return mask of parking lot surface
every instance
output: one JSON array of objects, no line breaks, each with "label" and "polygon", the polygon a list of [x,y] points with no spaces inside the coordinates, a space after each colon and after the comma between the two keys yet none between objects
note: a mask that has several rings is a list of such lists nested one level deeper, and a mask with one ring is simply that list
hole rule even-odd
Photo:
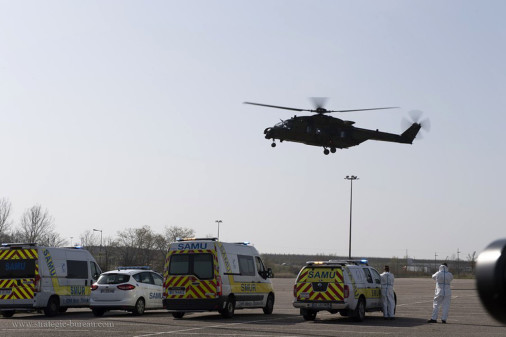
[{"label": "parking lot surface", "polygon": [[442,325],[439,318],[437,324],[425,323],[431,314],[434,283],[429,277],[425,279],[395,279],[395,289],[398,299],[396,319],[392,321],[384,320],[381,313],[367,313],[365,322],[355,322],[349,318],[324,312],[319,312],[315,321],[305,322],[292,305],[293,295],[293,279],[273,279],[276,295],[275,309],[272,315],[264,315],[261,309],[237,310],[233,318],[225,319],[215,312],[196,313],[185,315],[183,319],[175,319],[164,310],[148,311],[142,316],[134,316],[130,313],[119,311],[107,312],[103,317],[95,318],[89,309],[72,309],[54,318],[46,318],[42,313],[19,313],[10,318],[0,318],[0,336],[107,336],[112,337],[147,336],[480,336],[506,336],[506,327],[492,319],[486,312],[479,301],[474,280],[455,280],[452,284],[453,291],[448,324]]}]

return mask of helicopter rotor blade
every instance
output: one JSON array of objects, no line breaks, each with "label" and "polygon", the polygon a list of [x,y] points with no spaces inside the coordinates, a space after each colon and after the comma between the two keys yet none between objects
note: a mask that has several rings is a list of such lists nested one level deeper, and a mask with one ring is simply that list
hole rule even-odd
[{"label": "helicopter rotor blade", "polygon": [[350,112],[361,111],[374,110],[389,109],[400,108],[398,107],[388,107],[370,108],[360,109],[338,110],[328,110],[322,107],[323,103],[325,102],[327,98],[321,97],[319,98],[312,98],[315,105],[317,105],[316,109],[304,109],[288,107],[273,105],[265,104],[250,102],[242,102],[245,104],[261,106],[288,110],[297,111],[301,112],[302,111],[318,113],[320,114],[336,112]]},{"label": "helicopter rotor blade", "polygon": [[376,110],[387,109],[391,109],[400,108],[398,107],[381,107],[379,108],[370,108],[360,109],[342,110],[329,110],[325,111],[328,113],[335,112],[350,112],[359,111]]},{"label": "helicopter rotor blade", "polygon": [[268,107],[282,109],[296,111],[310,111],[312,110],[294,108],[272,105],[263,104],[250,102],[244,102],[242,103],[247,104],[261,106]]}]

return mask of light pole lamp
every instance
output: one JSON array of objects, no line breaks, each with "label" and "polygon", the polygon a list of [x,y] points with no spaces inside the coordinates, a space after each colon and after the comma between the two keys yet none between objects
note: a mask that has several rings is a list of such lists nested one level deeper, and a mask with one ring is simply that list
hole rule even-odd
[{"label": "light pole lamp", "polygon": [[215,220],[215,221],[218,225],[218,233],[217,238],[218,236],[218,242],[219,240],[219,231],[220,223],[224,222],[221,220]]},{"label": "light pole lamp", "polygon": [[345,179],[350,181],[350,216],[349,235],[349,259],[351,259],[351,247],[352,227],[352,192],[353,188],[352,188],[354,179],[355,180],[356,180],[360,179],[356,176],[352,175],[351,176],[347,176],[343,179]]},{"label": "light pole lamp", "polygon": [[100,259],[101,265],[103,261],[102,260],[102,230],[98,229],[93,229],[93,231],[100,232]]}]

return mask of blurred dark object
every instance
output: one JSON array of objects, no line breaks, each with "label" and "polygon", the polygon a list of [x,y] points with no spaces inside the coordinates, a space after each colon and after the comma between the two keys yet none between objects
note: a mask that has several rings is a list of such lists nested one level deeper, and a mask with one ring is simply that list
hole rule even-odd
[{"label": "blurred dark object", "polygon": [[476,279],[478,292],[482,303],[488,312],[497,320],[506,325],[506,239],[502,239],[493,242],[478,256],[476,268]]}]

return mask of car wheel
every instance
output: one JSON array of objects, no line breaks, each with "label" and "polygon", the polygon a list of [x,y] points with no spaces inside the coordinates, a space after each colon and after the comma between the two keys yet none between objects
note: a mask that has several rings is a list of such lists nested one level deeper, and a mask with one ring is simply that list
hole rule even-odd
[{"label": "car wheel", "polygon": [[5,318],[9,318],[13,316],[15,312],[14,310],[7,310],[5,311],[1,311],[1,315]]},{"label": "car wheel", "polygon": [[94,308],[92,308],[92,312],[95,317],[102,317],[104,315],[105,311],[104,309]]},{"label": "car wheel", "polygon": [[301,309],[300,312],[301,315],[303,316],[304,320],[309,321],[314,321],[317,315],[317,311],[305,309]]},{"label": "car wheel", "polygon": [[50,298],[47,305],[44,309],[44,314],[48,317],[53,317],[57,315],[59,311],[59,302],[58,298],[53,296],[53,297]]},{"label": "car wheel", "polygon": [[222,317],[227,318],[232,318],[234,314],[235,310],[235,301],[234,299],[229,297],[226,303],[225,304],[225,308],[221,310],[220,314],[221,312]]},{"label": "car wheel", "polygon": [[365,300],[362,298],[360,298],[356,308],[354,312],[354,320],[358,322],[362,322],[364,320],[365,316]]},{"label": "car wheel", "polygon": [[267,300],[266,305],[263,309],[264,314],[272,314],[274,306],[274,296],[271,294],[269,294]]},{"label": "car wheel", "polygon": [[183,317],[185,313],[183,312],[174,312],[173,311],[172,316],[177,319],[181,319]]},{"label": "car wheel", "polygon": [[143,314],[145,310],[145,302],[143,298],[139,298],[137,301],[133,310],[133,314],[137,316],[139,316]]},{"label": "car wheel", "polygon": [[59,309],[59,313],[65,313],[66,312],[68,308],[66,307],[60,307]]}]

